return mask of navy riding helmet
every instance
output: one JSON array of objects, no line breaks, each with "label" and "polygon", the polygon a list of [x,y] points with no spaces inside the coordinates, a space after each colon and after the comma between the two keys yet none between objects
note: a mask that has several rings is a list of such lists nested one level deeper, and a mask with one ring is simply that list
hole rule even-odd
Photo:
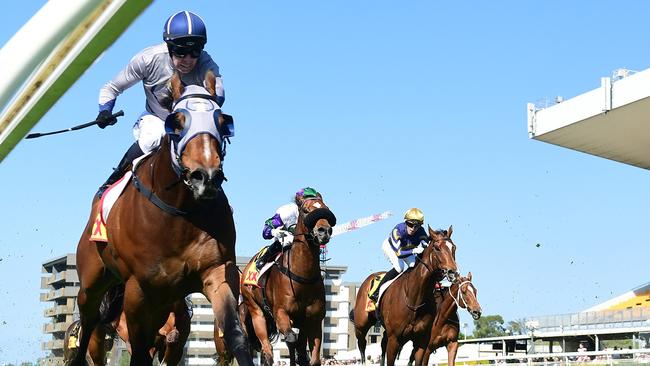
[{"label": "navy riding helmet", "polygon": [[198,48],[202,49],[207,42],[207,33],[204,21],[197,15],[189,11],[179,11],[168,18],[164,25],[163,36],[163,40],[171,47],[177,47]]}]

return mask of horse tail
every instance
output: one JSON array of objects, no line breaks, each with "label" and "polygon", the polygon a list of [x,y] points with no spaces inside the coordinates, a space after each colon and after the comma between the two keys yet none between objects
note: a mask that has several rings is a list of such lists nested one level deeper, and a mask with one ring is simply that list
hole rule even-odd
[{"label": "horse tail", "polygon": [[123,309],[124,297],[124,284],[119,284],[112,287],[107,291],[102,299],[99,310],[100,314],[100,324],[104,325],[108,325],[119,317]]}]

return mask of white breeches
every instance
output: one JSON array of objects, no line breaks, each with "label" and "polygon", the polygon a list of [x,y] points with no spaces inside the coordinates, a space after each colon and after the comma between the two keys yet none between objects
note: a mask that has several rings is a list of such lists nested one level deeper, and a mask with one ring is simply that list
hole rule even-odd
[{"label": "white breeches", "polygon": [[385,239],[382,244],[382,248],[386,257],[387,257],[394,269],[399,273],[415,265],[415,254],[404,258],[398,258],[395,252],[390,244],[388,239]]},{"label": "white breeches", "polygon": [[164,121],[157,117],[145,111],[136,122],[133,128],[133,134],[139,146],[145,154],[150,152],[158,147],[162,138],[165,134]]}]

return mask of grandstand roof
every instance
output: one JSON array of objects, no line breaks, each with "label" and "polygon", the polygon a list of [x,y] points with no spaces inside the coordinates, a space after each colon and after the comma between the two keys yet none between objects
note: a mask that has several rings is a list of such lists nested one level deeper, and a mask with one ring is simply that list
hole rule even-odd
[{"label": "grandstand roof", "polygon": [[566,100],[558,96],[550,105],[528,104],[528,130],[530,138],[597,156],[650,170],[650,121],[647,117],[650,107],[650,69],[638,72],[622,69],[614,71],[614,76],[601,78],[601,87]]},{"label": "grandstand roof", "polygon": [[615,310],[630,309],[638,307],[650,307],[650,281],[621,295],[585,310],[582,312],[587,312],[607,310]]}]

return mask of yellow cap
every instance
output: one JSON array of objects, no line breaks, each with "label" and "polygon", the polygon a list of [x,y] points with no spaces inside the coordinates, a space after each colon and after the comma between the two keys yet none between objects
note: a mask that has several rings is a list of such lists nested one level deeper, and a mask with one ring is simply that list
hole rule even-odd
[{"label": "yellow cap", "polygon": [[424,215],[422,211],[420,209],[416,208],[412,208],[408,210],[407,210],[405,214],[404,219],[407,221],[416,221],[423,225],[424,221]]}]

